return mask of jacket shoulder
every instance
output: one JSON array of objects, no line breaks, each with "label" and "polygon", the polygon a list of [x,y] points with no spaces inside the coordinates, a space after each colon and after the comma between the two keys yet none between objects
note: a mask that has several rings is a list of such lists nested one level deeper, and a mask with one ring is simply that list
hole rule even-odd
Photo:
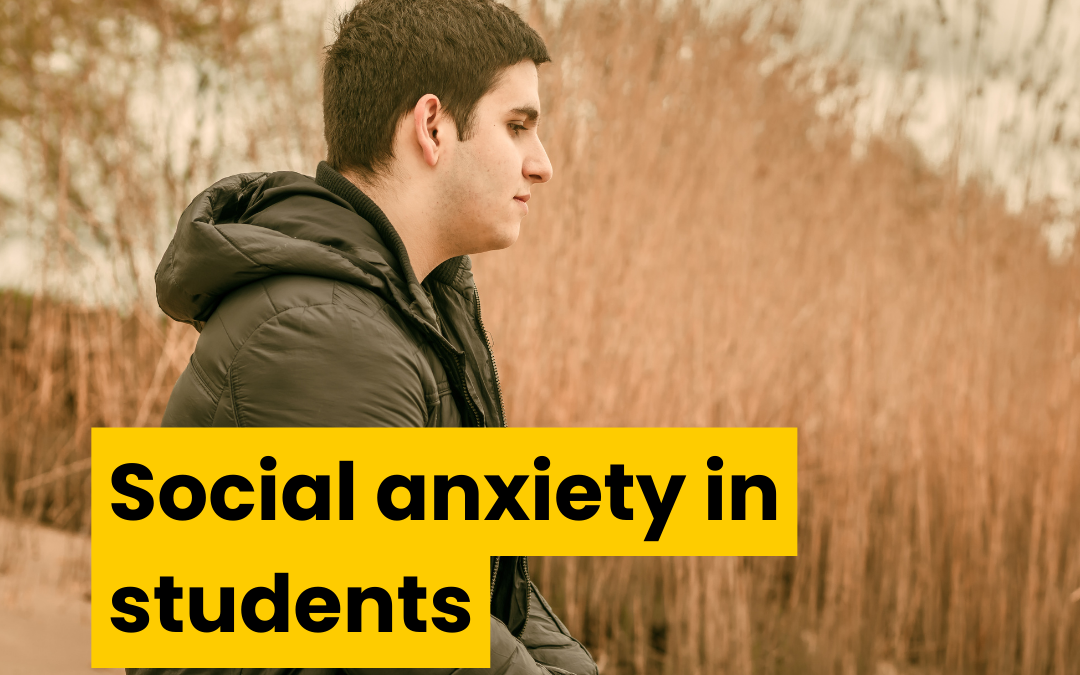
[{"label": "jacket shoulder", "polygon": [[[188,366],[175,387],[163,420],[164,426],[203,426],[240,424],[236,401],[229,401],[231,388],[243,388],[242,373],[235,372],[234,363],[244,348],[256,349],[268,368],[306,350],[304,357],[308,366],[314,365],[318,372],[308,373],[313,377],[333,374],[334,370],[348,367],[348,353],[367,351],[406,364],[414,371],[421,398],[429,387],[430,369],[423,368],[419,341],[400,316],[377,293],[360,287],[326,278],[295,275],[281,275],[255,281],[232,292],[219,305],[204,327]],[[290,367],[285,363],[281,364],[282,371]]]}]

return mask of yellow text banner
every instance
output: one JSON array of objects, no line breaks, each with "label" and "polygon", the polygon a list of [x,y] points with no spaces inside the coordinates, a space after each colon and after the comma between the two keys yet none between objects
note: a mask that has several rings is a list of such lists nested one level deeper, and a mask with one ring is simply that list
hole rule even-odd
[{"label": "yellow text banner", "polygon": [[489,555],[796,555],[797,534],[797,433],[790,429],[94,429],[92,450],[93,554],[92,662],[95,667],[485,667],[489,657]]}]

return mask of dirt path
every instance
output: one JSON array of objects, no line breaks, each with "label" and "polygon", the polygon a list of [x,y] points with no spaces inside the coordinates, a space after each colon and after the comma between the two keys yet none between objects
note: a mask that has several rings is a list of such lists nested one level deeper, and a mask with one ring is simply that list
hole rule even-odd
[{"label": "dirt path", "polygon": [[123,674],[122,670],[90,669],[90,605],[89,600],[90,556],[89,537],[56,531],[0,519],[0,675],[88,675],[92,673]]}]

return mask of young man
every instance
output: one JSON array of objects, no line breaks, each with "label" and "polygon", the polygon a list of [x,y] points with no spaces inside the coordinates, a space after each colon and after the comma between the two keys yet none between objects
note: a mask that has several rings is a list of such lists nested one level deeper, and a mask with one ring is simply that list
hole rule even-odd
[{"label": "young man", "polygon": [[[314,179],[290,172],[232,176],[211,186],[188,206],[156,274],[159,305],[172,318],[195,325],[202,333],[189,365],[177,382],[162,422],[166,426],[505,426],[503,402],[467,254],[504,248],[515,242],[534,186],[549,181],[553,170],[537,134],[539,111],[537,67],[550,59],[542,39],[510,9],[492,0],[365,0],[344,16],[324,66],[324,118],[329,160],[320,164]],[[506,674],[597,673],[591,657],[558,620],[530,580],[525,557],[497,557],[491,560],[492,668],[481,672]],[[436,671],[366,670],[362,673],[466,673],[452,669]]]}]

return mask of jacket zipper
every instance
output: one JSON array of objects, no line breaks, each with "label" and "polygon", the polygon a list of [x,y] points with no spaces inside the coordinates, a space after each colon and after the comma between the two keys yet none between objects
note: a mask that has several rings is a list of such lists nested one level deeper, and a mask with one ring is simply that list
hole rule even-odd
[{"label": "jacket zipper", "polygon": [[[435,308],[436,322],[440,327],[435,333],[444,350],[451,355],[462,391],[476,427],[482,427],[480,409],[469,394],[465,369],[459,361],[459,352],[446,339],[441,333],[440,319]],[[490,358],[495,381],[496,397],[501,426],[506,428],[505,415],[501,390],[501,384],[489,337],[482,321],[478,291],[473,285],[474,299],[476,306],[476,319]]]},{"label": "jacket zipper", "polygon": [[[521,556],[522,568],[526,581],[527,593],[525,609],[525,620],[520,630],[515,637],[521,637],[524,633],[528,625],[529,621],[532,599],[532,586],[531,579],[529,575],[527,556]],[[495,556],[494,568],[492,574],[489,592],[489,603],[493,598],[494,590],[501,560],[501,556]]]},{"label": "jacket zipper", "polygon": [[[458,377],[463,396],[466,400],[467,405],[475,426],[481,427],[479,409],[469,393],[468,389],[466,372],[459,359],[461,355],[446,339],[442,332],[442,322],[433,298],[429,294],[428,298],[433,307],[438,330],[433,332],[428,325],[428,331],[437,336],[438,343],[453,362],[454,370]],[[423,321],[420,325],[425,325]]]},{"label": "jacket zipper", "polygon": [[461,365],[457,353],[452,353],[463,395],[463,397],[466,401],[473,418],[475,426],[479,427],[483,426],[481,423],[481,418],[479,409],[469,393],[468,384],[465,368]]},{"label": "jacket zipper", "polygon": [[528,569],[527,556],[521,556],[523,571],[525,576],[527,588],[527,593],[525,613],[525,621],[517,637],[521,637],[524,633],[528,625],[531,611],[532,593],[532,585]]},{"label": "jacket zipper", "polygon": [[480,331],[488,351],[494,377],[500,421],[502,427],[506,427],[505,415],[501,390],[501,384],[493,351],[488,334],[484,326],[481,315],[480,301],[477,288],[474,283],[474,296],[476,307],[476,316]]}]

